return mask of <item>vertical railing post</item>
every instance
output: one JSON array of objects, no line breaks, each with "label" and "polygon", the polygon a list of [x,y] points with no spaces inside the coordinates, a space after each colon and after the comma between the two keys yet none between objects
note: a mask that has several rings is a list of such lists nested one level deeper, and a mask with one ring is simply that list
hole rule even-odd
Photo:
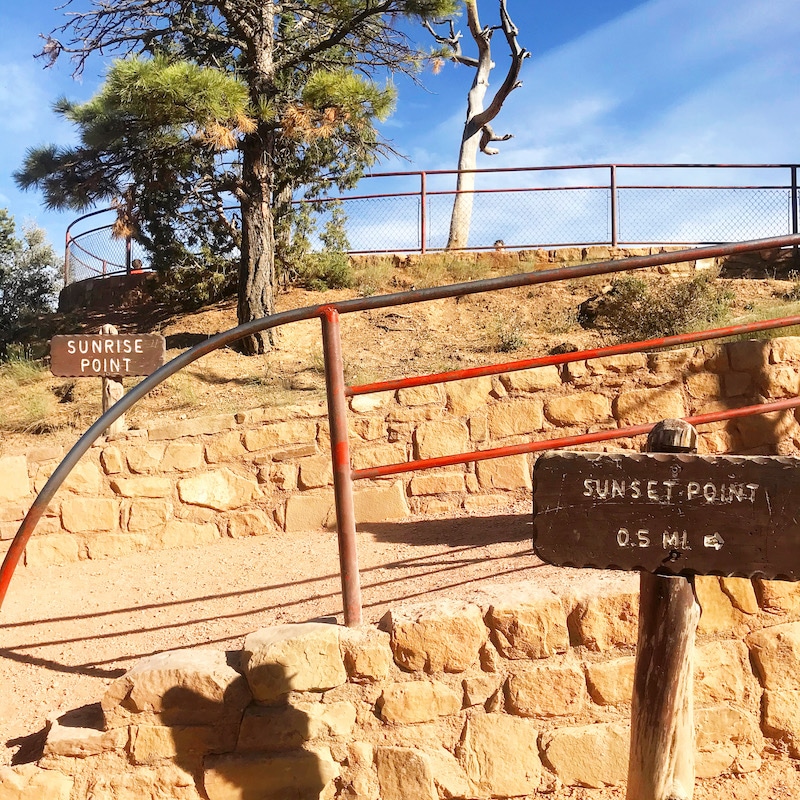
[{"label": "vertical railing post", "polygon": [[131,275],[132,267],[132,238],[130,235],[126,237],[126,246],[125,259],[126,273]]},{"label": "vertical railing post", "polygon": [[[791,233],[795,236],[798,232],[798,193],[797,166],[791,166]],[[798,247],[796,244],[793,248],[793,253],[796,258],[798,251]]]},{"label": "vertical railing post", "polygon": [[362,609],[356,535],[356,526],[348,432],[347,409],[339,319],[339,313],[335,308],[326,307],[321,310],[322,334],[329,424],[340,566],[345,624],[351,628],[362,623]]},{"label": "vertical railing post", "polygon": [[71,232],[67,230],[65,238],[64,274],[64,286],[66,287],[69,283],[70,258],[71,242]]},{"label": "vertical railing post", "polygon": [[421,197],[420,225],[421,235],[421,253],[426,254],[427,226],[427,174],[423,170],[420,174],[421,187],[420,191]]},{"label": "vertical railing post", "polygon": [[617,182],[616,165],[611,165],[610,170],[610,206],[611,246],[618,247],[618,211],[617,188]]}]

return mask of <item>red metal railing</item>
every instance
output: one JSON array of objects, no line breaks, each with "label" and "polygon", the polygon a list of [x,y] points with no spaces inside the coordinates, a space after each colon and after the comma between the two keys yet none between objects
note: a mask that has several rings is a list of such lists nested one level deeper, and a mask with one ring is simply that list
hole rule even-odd
[{"label": "red metal railing", "polygon": [[[799,233],[797,164],[591,164],[473,170],[478,178],[469,250],[491,250],[501,238],[506,249],[599,245],[622,246],[721,243]],[[457,170],[430,170],[426,171],[376,173],[365,176],[356,191],[308,202],[323,220],[331,203],[341,203],[345,213],[345,227],[352,253],[422,253],[440,251],[446,248]],[[80,223],[95,215],[114,212],[111,208],[80,217],[68,227],[65,260],[65,283],[95,276],[130,271],[132,246],[137,248],[135,255],[147,263],[147,256],[135,242],[111,237],[111,224],[80,231]],[[509,178],[520,183],[503,185]]]},{"label": "red metal railing", "polygon": [[[206,354],[253,333],[297,321],[317,318],[321,320],[339,548],[345,624],[354,625],[361,623],[361,597],[356,544],[356,519],[353,500],[353,481],[418,470],[629,437],[647,433],[659,420],[646,424],[484,450],[354,470],[350,458],[347,418],[347,397],[504,373],[518,370],[643,351],[792,326],[800,323],[800,315],[557,355],[349,387],[344,378],[339,319],[344,314],[526,286],[634,270],[698,259],[800,245],[800,234],[776,238],[709,247],[519,274],[381,296],[364,297],[283,312],[227,330],[184,352],[137,385],[86,431],[59,465],[40,492],[18,530],[0,570],[0,606],[23,550],[52,497],[75,465],[108,426],[164,380]],[[800,407],[800,396],[778,401],[695,416],[686,419],[695,425]]]}]

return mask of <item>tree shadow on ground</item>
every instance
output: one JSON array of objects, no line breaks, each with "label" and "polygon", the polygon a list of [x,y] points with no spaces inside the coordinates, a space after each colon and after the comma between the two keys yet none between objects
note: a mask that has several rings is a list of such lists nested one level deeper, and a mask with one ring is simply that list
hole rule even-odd
[{"label": "tree shadow on ground", "polygon": [[424,546],[446,545],[454,547],[459,546],[482,546],[506,542],[517,542],[533,538],[532,513],[460,518],[430,519],[363,524],[358,528],[374,535],[378,541],[389,543],[400,543]]}]

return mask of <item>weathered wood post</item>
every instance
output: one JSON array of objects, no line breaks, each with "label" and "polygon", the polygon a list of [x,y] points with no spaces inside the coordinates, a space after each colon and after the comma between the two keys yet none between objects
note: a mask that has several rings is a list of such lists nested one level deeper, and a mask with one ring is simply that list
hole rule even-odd
[{"label": "weathered wood post", "polygon": [[[693,654],[696,629],[700,615],[694,589],[694,577],[668,576],[641,571],[638,639],[632,703],[631,738],[627,800],[692,800],[694,788]],[[681,420],[664,420],[653,429],[648,437],[647,450],[656,453],[696,453],[697,433],[691,425]]]},{"label": "weathered wood post", "polygon": [[[102,377],[102,412],[104,413],[119,400],[124,396],[124,387],[120,376]],[[112,435],[124,432],[127,428],[124,415],[122,415],[106,429],[106,435]],[[100,330],[100,335],[118,335],[118,331],[116,327],[110,324],[104,324]]]}]

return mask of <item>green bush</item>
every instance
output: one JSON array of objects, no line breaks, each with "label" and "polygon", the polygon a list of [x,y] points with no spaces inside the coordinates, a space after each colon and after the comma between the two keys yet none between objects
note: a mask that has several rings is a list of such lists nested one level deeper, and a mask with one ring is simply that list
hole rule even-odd
[{"label": "green bush", "polygon": [[594,326],[608,329],[618,339],[628,341],[649,339],[699,330],[721,324],[729,314],[734,297],[732,293],[716,283],[715,276],[703,275],[690,280],[677,281],[662,279],[650,283],[637,276],[627,276],[613,280],[612,289],[598,304]]},{"label": "green bush", "polygon": [[180,309],[191,310],[235,295],[237,288],[237,268],[234,262],[218,257],[209,257],[191,265],[175,267],[162,276],[154,295],[158,301],[173,305]]}]

